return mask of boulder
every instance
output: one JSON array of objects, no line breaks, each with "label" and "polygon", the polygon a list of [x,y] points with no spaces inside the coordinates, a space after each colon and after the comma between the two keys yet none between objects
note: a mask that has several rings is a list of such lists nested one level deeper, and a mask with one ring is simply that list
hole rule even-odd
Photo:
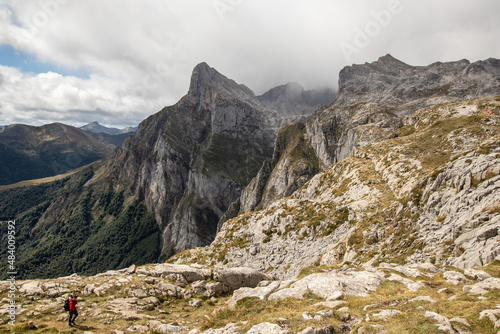
[{"label": "boulder", "polygon": [[463,291],[468,292],[472,294],[484,294],[490,291],[499,290],[500,290],[500,278],[491,277],[473,285],[467,285],[463,287]]},{"label": "boulder", "polygon": [[434,319],[439,322],[438,329],[447,332],[454,333],[452,334],[457,333],[457,332],[449,320],[445,317],[434,312],[426,311],[425,313],[425,317]]},{"label": "boulder", "polygon": [[467,276],[469,276],[481,281],[492,277],[491,275],[486,272],[482,270],[477,270],[470,268],[468,268],[464,270],[464,274]]},{"label": "boulder", "polygon": [[142,289],[133,289],[129,291],[129,295],[133,297],[142,298],[144,298],[148,296],[147,292]]},{"label": "boulder", "polygon": [[23,284],[19,291],[21,294],[30,295],[39,294],[43,294],[44,292],[42,288],[42,283],[39,281],[28,281],[27,283]]},{"label": "boulder", "polygon": [[261,300],[267,300],[270,294],[274,292],[279,286],[281,282],[272,282],[271,284],[265,287],[249,288],[244,287],[234,291],[233,295],[229,301],[227,302],[229,309],[234,310],[238,301],[245,298],[250,297],[255,297]]},{"label": "boulder", "polygon": [[234,268],[230,268],[226,269],[218,270],[214,272],[214,279],[219,282],[233,289],[237,289],[243,287],[255,287],[262,281],[270,279],[266,275],[254,269],[242,267],[238,267]]},{"label": "boulder", "polygon": [[[207,329],[209,330],[203,332],[202,334],[239,334],[238,328],[238,324],[232,323],[230,323],[223,328],[213,329]],[[196,332],[189,332],[189,334],[198,334],[199,332],[200,331]]]},{"label": "boulder", "polygon": [[135,264],[132,265],[126,269],[126,272],[129,274],[134,274],[136,270],[137,269]]},{"label": "boulder", "polygon": [[255,325],[245,334],[289,334],[289,331],[281,328],[279,325],[273,324],[267,322],[256,325]]},{"label": "boulder", "polygon": [[468,279],[462,274],[458,272],[454,271],[447,271],[443,273],[443,277],[447,282],[452,284],[457,285],[461,283],[466,283],[471,281]]},{"label": "boulder", "polygon": [[196,309],[197,308],[201,306],[202,304],[202,300],[198,299],[191,299],[188,303],[188,305]]},{"label": "boulder", "polygon": [[163,295],[168,296],[175,297],[179,296],[181,292],[181,288],[178,287],[172,284],[163,282],[159,282],[157,285],[156,283],[156,287]]},{"label": "boulder", "polygon": [[339,292],[347,295],[364,296],[368,296],[370,291],[372,292],[376,290],[384,278],[384,274],[380,272],[354,271],[345,273],[336,272],[312,274],[294,283],[288,288],[277,291],[270,296],[269,300],[285,299],[291,297],[301,299],[309,292],[314,294],[322,298],[327,299],[332,296],[338,296]]},{"label": "boulder", "polygon": [[386,321],[390,318],[395,317],[402,314],[402,312],[397,310],[381,310],[381,312],[374,314],[372,316],[380,319],[384,321]]},{"label": "boulder", "polygon": [[156,332],[165,333],[178,333],[185,332],[189,330],[187,327],[180,326],[178,325],[166,324],[162,324],[155,328]]},{"label": "boulder", "polygon": [[101,285],[93,290],[93,291],[97,296],[101,296],[105,294],[109,289],[113,287],[112,285],[108,283],[105,283]]}]

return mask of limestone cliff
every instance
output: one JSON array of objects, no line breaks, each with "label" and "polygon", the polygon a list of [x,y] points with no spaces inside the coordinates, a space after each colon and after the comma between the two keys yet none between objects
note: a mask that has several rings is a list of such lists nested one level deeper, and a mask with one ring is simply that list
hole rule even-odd
[{"label": "limestone cliff", "polygon": [[447,103],[489,96],[498,95],[500,91],[500,60],[492,58],[472,63],[467,60],[443,63],[439,62],[426,66],[410,66],[386,54],[375,62],[345,67],[339,74],[339,88],[335,100],[329,108],[317,111],[307,122],[307,135],[323,166],[326,167],[351,155],[356,150],[373,142],[390,138],[402,124],[402,117],[411,114],[420,108],[441,103]]},{"label": "limestone cliff", "polygon": [[276,87],[257,97],[262,104],[268,107],[286,115],[311,115],[317,107],[321,105],[330,105],[335,97],[335,92],[331,89],[327,88],[311,90],[306,91],[299,83],[288,83],[287,84]]},{"label": "limestone cliff", "polygon": [[285,117],[276,111],[264,108],[250,89],[227,78],[203,62],[193,70],[188,94],[175,105],[164,109],[141,123],[138,130],[108,163],[108,167],[123,184],[130,183],[131,194],[144,197],[148,209],[154,212],[163,234],[164,248],[173,252],[192,247],[210,244],[215,236],[218,221],[229,205],[239,197],[241,191],[257,173],[264,160],[271,157],[273,144],[280,127],[297,119],[297,117]]},{"label": "limestone cliff", "polygon": [[[306,122],[306,131],[299,133],[304,146],[312,147],[313,153],[308,154],[310,161],[317,165],[314,169],[295,163],[291,167],[290,162],[294,160],[278,143],[273,156],[280,156],[279,163],[265,164],[257,176],[243,192],[240,198],[227,213],[221,223],[236,215],[246,213],[258,208],[264,208],[274,201],[292,194],[290,185],[300,186],[310,179],[316,172],[352,155],[356,150],[372,143],[385,140],[395,136],[396,132],[403,124],[405,115],[410,115],[419,108],[435,104],[500,94],[500,61],[492,59],[471,64],[466,60],[456,62],[438,63],[423,67],[410,66],[388,55],[373,63],[346,67],[339,73],[339,91],[330,107],[320,106]],[[258,99],[278,101],[285,96],[296,96],[295,100],[299,101],[300,87],[291,84],[273,89]]]}]

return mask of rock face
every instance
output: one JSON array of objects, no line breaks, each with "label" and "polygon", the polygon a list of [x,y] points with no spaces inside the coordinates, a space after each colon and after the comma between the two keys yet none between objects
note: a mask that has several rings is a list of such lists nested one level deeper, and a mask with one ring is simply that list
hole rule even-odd
[{"label": "rock face", "polygon": [[138,130],[109,162],[109,169],[123,183],[131,181],[130,192],[136,196],[144,196],[149,211],[155,212],[156,219],[163,233],[164,248],[168,253],[209,244],[215,236],[218,221],[226,210],[239,196],[241,191],[257,173],[264,160],[270,157],[278,129],[283,125],[296,119],[284,117],[277,112],[264,107],[247,87],[237,84],[203,62],[194,69],[188,94],[174,106],[168,107],[141,123]]},{"label": "rock face", "polygon": [[[310,179],[321,169],[352,155],[356,150],[372,143],[388,139],[395,136],[395,132],[403,125],[406,116],[425,106],[500,94],[500,60],[490,59],[471,64],[466,60],[447,63],[437,63],[424,67],[416,67],[408,65],[387,54],[374,63],[347,67],[339,73],[339,91],[330,107],[322,106],[307,120],[306,130],[301,132],[302,127],[296,123],[300,130],[294,129],[302,145],[309,153],[298,154],[295,150],[284,149],[283,138],[289,138],[292,127],[284,128],[275,145],[272,164],[265,163],[258,174],[246,188],[237,202],[235,202],[220,224],[236,215],[267,207],[275,200],[288,196]],[[282,96],[298,96],[301,88],[295,85],[291,84],[274,89],[262,96],[260,100],[280,100]],[[302,158],[307,164],[296,162]]]},{"label": "rock face", "polygon": [[[179,251],[212,243],[211,247],[182,255],[185,262],[197,256],[208,263],[228,267],[249,267],[279,278],[295,277],[304,268],[316,263],[327,265],[378,260],[370,255],[376,253],[382,259],[393,256],[410,263],[429,261],[463,267],[485,264],[498,257],[498,179],[498,98],[440,104],[500,93],[499,76],[500,61],[492,59],[471,64],[467,61],[434,64],[424,67],[411,67],[387,55],[374,63],[344,68],[340,74],[339,93],[330,107],[320,107],[307,121],[302,116],[286,116],[265,106],[247,87],[237,84],[203,63],[194,68],[188,93],[176,104],[166,108],[142,122],[137,131],[110,157],[69,182],[63,197],[55,191],[56,201],[48,201],[34,213],[24,207],[24,213],[37,232],[23,231],[25,242],[47,241],[44,233],[62,233],[78,223],[82,248],[77,263],[88,269],[86,256],[97,262],[105,256],[91,251],[108,245],[108,231],[112,231],[113,251],[122,243],[132,251],[110,253],[109,263],[115,268],[129,266],[133,258],[165,258]],[[59,272],[66,256],[64,239],[57,246],[46,244],[47,249],[60,253],[58,264],[50,273]],[[24,249],[34,257],[49,262],[44,246],[39,253]],[[279,88],[265,99],[280,101]],[[67,215],[73,215],[64,226],[55,225]],[[131,234],[122,234],[124,227],[133,226]],[[298,90],[289,84],[285,92]],[[140,234],[146,224],[150,232]],[[20,264],[29,265],[32,261],[24,259]],[[94,227],[101,232],[96,238]]]},{"label": "rock face", "polygon": [[271,161],[266,160],[256,176],[243,191],[239,199],[232,204],[219,223],[219,229],[226,220],[254,210],[267,208],[274,201],[290,195],[302,186],[316,174],[319,172],[319,162],[315,154],[314,150],[310,147],[305,138],[305,125],[299,122],[294,124],[288,125],[281,128],[274,145],[274,152]]},{"label": "rock face", "polygon": [[339,89],[335,99],[330,107],[316,112],[307,122],[307,131],[308,137],[323,166],[328,166],[349,156],[356,150],[373,142],[393,137],[394,130],[401,126],[402,117],[426,106],[472,99],[474,98],[498,95],[500,91],[500,59],[489,59],[472,63],[466,60],[444,63],[435,63],[428,66],[411,66],[387,55],[372,63],[345,67],[339,74]]}]

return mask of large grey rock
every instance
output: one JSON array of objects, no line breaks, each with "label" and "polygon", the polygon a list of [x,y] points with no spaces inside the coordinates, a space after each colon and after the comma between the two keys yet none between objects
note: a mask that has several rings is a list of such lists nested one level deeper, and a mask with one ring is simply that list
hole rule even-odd
[{"label": "large grey rock", "polygon": [[[239,334],[238,327],[239,329],[239,325],[235,323],[230,323],[223,328],[211,329],[209,329],[203,332],[202,334]],[[194,334],[198,334],[199,332],[195,333],[191,333]]]},{"label": "large grey rock", "polygon": [[268,280],[268,277],[264,274],[254,269],[250,268],[240,267],[230,268],[218,270],[215,270],[213,275],[215,280],[233,289],[237,289],[243,287],[256,287],[261,281]]},{"label": "large grey rock", "polygon": [[309,275],[293,284],[288,288],[277,291],[269,296],[269,300],[276,300],[290,298],[290,297],[302,299],[308,293],[312,293],[322,298],[326,299],[333,295],[338,293],[339,291],[347,295],[363,296],[367,296],[378,288],[381,282],[384,278],[383,272],[368,272],[364,271],[354,272],[340,273],[333,272],[329,273],[321,273]]},{"label": "large grey rock", "polygon": [[233,295],[227,303],[228,304],[228,308],[232,310],[236,309],[236,305],[238,301],[245,298],[249,298],[253,297],[258,298],[261,300],[267,300],[270,294],[274,292],[279,286],[281,282],[273,282],[265,287],[247,288],[248,287],[241,288],[233,292]]},{"label": "large grey rock", "polygon": [[[375,62],[344,67],[339,75],[339,88],[336,98],[329,108],[317,111],[307,122],[307,132],[311,143],[324,166],[328,166],[349,156],[356,150],[371,143],[389,138],[400,125],[400,117],[414,112],[418,109],[430,105],[490,96],[499,94],[500,59],[489,59],[472,63],[466,60],[444,63],[435,63],[428,66],[410,66],[386,54]],[[367,125],[374,125],[367,131]]]},{"label": "large grey rock", "polygon": [[245,333],[248,334],[287,334],[290,332],[288,331],[289,330],[283,329],[278,325],[266,322],[256,325],[254,325],[250,330]]},{"label": "large grey rock", "polygon": [[484,280],[492,277],[490,274],[482,270],[478,270],[470,268],[468,268],[464,270],[464,274],[467,276],[469,276],[479,280]]},{"label": "large grey rock", "polygon": [[183,326],[167,324],[161,324],[155,328],[156,331],[162,333],[178,333],[185,332],[189,330],[189,328]]},{"label": "large grey rock", "polygon": [[461,283],[466,283],[471,281],[468,279],[462,274],[458,272],[454,271],[445,271],[443,274],[443,278],[449,283],[457,285]]},{"label": "large grey rock", "polygon": [[44,294],[44,290],[42,288],[42,282],[40,281],[29,281],[25,283],[18,289],[21,294],[29,295],[40,294]]},{"label": "large grey rock", "polygon": [[398,316],[402,314],[402,312],[398,310],[382,310],[378,313],[376,313],[372,315],[372,316],[381,320],[386,321],[393,317],[394,317]]},{"label": "large grey rock", "polygon": [[159,282],[156,286],[156,287],[163,295],[167,296],[176,297],[180,296],[183,292],[184,290],[181,288],[175,285],[169,283],[163,282]]},{"label": "large grey rock", "polygon": [[427,318],[431,318],[439,322],[437,326],[439,330],[445,331],[453,334],[458,333],[458,332],[451,323],[448,318],[445,317],[434,312],[426,311],[425,313],[425,317]]},{"label": "large grey rock", "polygon": [[484,294],[490,291],[493,291],[500,290],[500,278],[492,277],[472,285],[467,285],[463,287],[463,290],[472,294]]}]

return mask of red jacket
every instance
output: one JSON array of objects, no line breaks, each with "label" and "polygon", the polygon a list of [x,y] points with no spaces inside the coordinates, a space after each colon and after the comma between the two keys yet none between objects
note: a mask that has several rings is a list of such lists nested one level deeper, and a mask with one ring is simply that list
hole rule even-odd
[{"label": "red jacket", "polygon": [[69,312],[71,313],[76,311],[76,307],[77,301],[72,299],[70,299],[69,302]]}]

